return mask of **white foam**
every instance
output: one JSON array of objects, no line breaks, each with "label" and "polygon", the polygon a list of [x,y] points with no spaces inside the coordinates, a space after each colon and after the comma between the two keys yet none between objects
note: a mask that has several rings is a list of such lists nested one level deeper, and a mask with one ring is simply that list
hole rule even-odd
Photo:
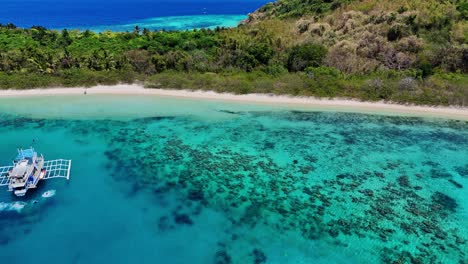
[{"label": "white foam", "polygon": [[8,208],[8,203],[6,203],[0,202],[0,211],[2,211],[6,210],[7,206]]},{"label": "white foam", "polygon": [[8,203],[0,202],[0,211],[14,211],[21,212],[21,211],[26,205],[26,203],[24,202],[16,202]]},{"label": "white foam", "polygon": [[15,210],[19,212],[26,206],[26,203],[24,202],[15,202],[11,204],[10,207],[13,210]]},{"label": "white foam", "polygon": [[56,194],[56,190],[49,190],[45,192],[42,194],[43,199],[44,198],[48,198],[52,197]]}]

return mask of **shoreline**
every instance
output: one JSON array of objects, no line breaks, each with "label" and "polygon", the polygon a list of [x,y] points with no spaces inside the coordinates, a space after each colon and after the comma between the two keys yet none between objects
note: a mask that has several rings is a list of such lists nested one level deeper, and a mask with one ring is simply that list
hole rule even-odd
[{"label": "shoreline", "polygon": [[349,99],[325,99],[310,97],[298,97],[283,95],[257,94],[238,95],[227,93],[219,93],[211,91],[203,91],[199,90],[195,91],[185,90],[144,88],[142,85],[131,85],[99,86],[88,88],[84,87],[66,88],[53,88],[22,90],[0,90],[0,98],[24,97],[45,96],[74,96],[87,94],[88,95],[144,95],[207,100],[236,102],[285,106],[292,106],[306,110],[350,112],[404,116],[427,117],[468,121],[468,108],[454,107],[447,107],[404,105],[381,102],[366,102]]}]

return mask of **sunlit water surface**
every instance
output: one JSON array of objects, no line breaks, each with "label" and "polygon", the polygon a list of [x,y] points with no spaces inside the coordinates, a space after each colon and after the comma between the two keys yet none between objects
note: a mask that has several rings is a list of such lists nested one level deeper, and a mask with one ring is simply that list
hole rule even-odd
[{"label": "sunlit water surface", "polygon": [[[0,99],[0,162],[9,165],[17,147],[32,145],[48,159],[65,158],[73,160],[70,180],[48,180],[22,200],[3,190],[0,194],[0,258],[2,263],[208,263],[386,263],[394,261],[421,263],[463,263],[467,261],[468,217],[468,123],[459,121],[327,112],[314,112],[288,107],[136,96],[89,96],[9,98]],[[43,193],[55,189],[55,196],[43,197]]]}]

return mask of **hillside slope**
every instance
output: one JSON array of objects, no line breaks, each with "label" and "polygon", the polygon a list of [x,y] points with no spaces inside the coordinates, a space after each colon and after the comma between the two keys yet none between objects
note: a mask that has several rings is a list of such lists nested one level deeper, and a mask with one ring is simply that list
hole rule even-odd
[{"label": "hillside slope", "polygon": [[296,18],[301,17],[307,15],[320,15],[339,8],[348,4],[352,2],[353,0],[285,0],[279,0],[277,1],[268,3],[260,8],[255,12],[251,14],[251,19],[263,19],[278,18],[282,19],[287,18]]},{"label": "hillside slope", "polygon": [[380,1],[376,0],[355,1],[347,0],[330,1],[312,0],[308,1],[290,0],[281,0],[275,3],[269,3],[251,15],[245,24],[254,25],[273,19],[282,19],[287,23],[293,23],[292,31],[288,33],[294,35],[296,40],[303,43],[312,42],[321,44],[329,48],[329,53],[326,60],[327,65],[348,73],[372,72],[381,69],[394,69],[399,70],[415,68],[423,70],[425,75],[429,75],[432,68],[438,67],[444,70],[453,72],[460,71],[466,73],[468,69],[468,2],[464,0],[455,1],[441,0]]}]

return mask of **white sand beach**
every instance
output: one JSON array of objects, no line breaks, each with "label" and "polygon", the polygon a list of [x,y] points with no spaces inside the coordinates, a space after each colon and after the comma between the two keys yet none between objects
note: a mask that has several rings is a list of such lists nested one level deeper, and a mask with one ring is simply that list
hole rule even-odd
[{"label": "white sand beach", "polygon": [[301,108],[313,110],[369,113],[380,114],[444,118],[458,120],[468,120],[468,108],[454,107],[441,107],[423,106],[405,105],[382,102],[365,102],[349,99],[323,99],[311,97],[298,97],[282,95],[255,94],[239,95],[224,93],[220,93],[209,91],[200,91],[165,89],[149,89],[145,88],[141,85],[122,85],[111,86],[98,86],[90,88],[79,87],[73,88],[55,88],[20,90],[0,90],[0,98],[25,96],[32,97],[30,96],[79,95],[100,95],[104,94],[119,95],[144,95],[174,97],[209,100],[215,100],[250,103],[276,105],[289,105]]}]

